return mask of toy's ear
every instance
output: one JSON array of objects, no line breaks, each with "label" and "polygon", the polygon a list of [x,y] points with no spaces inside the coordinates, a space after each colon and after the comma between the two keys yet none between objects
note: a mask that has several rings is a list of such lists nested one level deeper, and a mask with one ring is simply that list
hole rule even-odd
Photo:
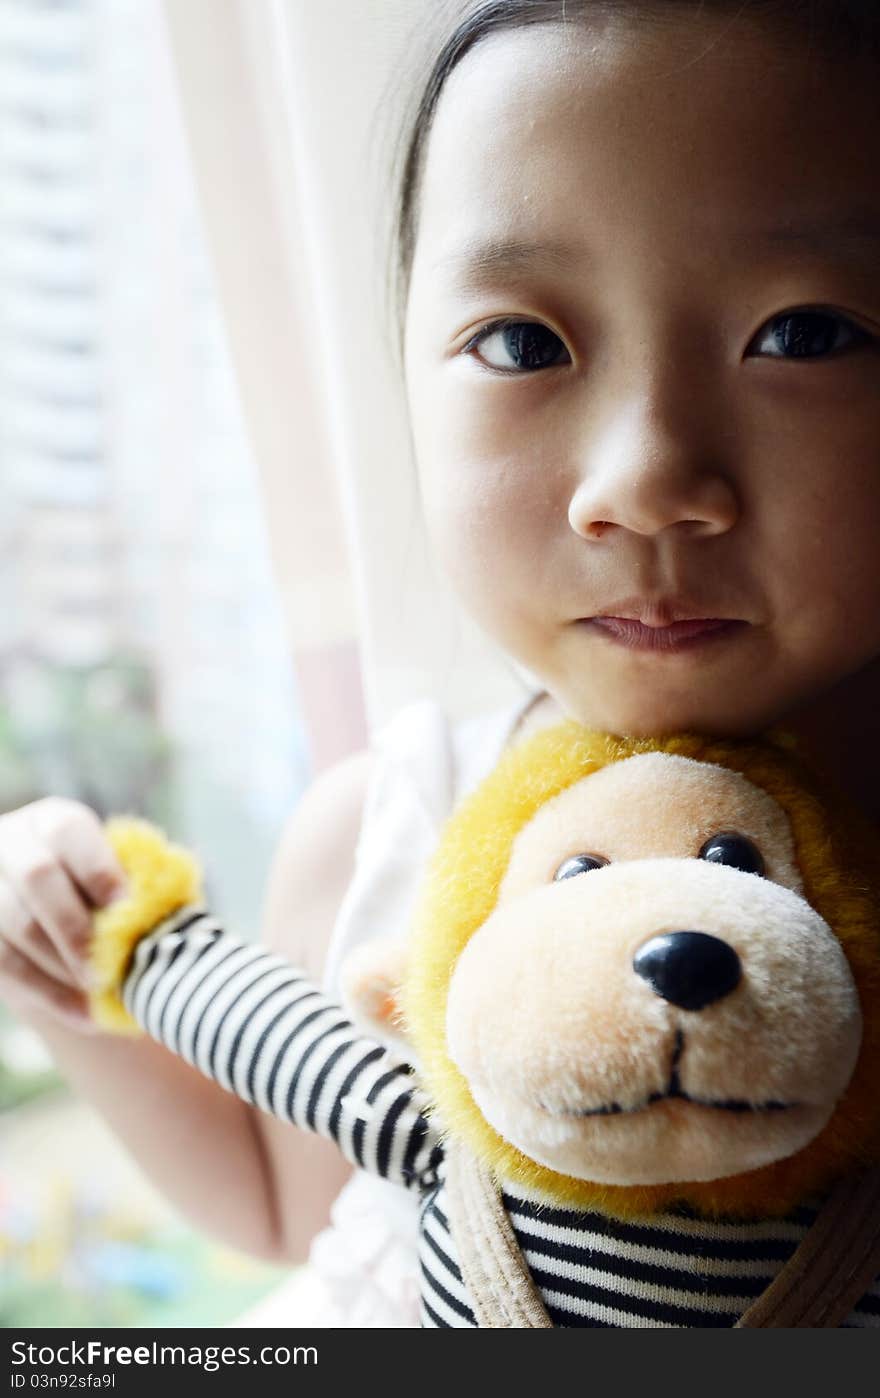
[{"label": "toy's ear", "polygon": [[405,968],[405,946],[397,940],[386,938],[373,940],[348,954],[341,969],[342,999],[345,1008],[357,1026],[372,1036],[405,1048],[406,1040],[402,1031],[400,1012],[400,990]]}]

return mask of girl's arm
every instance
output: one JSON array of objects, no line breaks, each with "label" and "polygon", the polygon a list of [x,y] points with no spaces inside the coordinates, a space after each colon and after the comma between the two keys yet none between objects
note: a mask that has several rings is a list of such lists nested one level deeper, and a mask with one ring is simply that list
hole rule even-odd
[{"label": "girl's arm", "polygon": [[[327,1222],[330,1205],[352,1170],[333,1143],[294,1129],[243,1103],[149,1037],[130,1039],[67,1028],[48,1010],[35,1005],[17,1012],[45,1041],[60,1071],[76,1093],[93,1105],[159,1190],[191,1223],[233,1247],[272,1262],[300,1262],[314,1233]],[[264,919],[264,941],[307,967],[318,978],[338,908],[351,877],[369,769],[369,754],[360,754],[323,773],[301,799],[282,836],[271,873]]]},{"label": "girl's arm", "polygon": [[270,1262],[284,1261],[260,1138],[250,1119],[252,1111],[152,1040],[112,1038],[105,1034],[88,1035],[69,1029],[49,1015],[35,1010],[25,1018],[47,1045],[60,1073],[78,1096],[91,1103],[157,1189],[189,1222],[234,1248]]}]

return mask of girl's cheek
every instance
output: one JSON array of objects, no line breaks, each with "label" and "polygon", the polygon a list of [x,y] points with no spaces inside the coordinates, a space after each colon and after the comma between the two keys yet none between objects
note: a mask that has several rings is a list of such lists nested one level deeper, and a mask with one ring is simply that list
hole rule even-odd
[{"label": "girl's cheek", "polygon": [[450,547],[468,550],[485,550],[488,556],[497,559],[551,534],[558,509],[527,452],[515,454],[497,452],[491,455],[450,456],[442,461],[438,456],[423,478],[423,497],[430,527]]},{"label": "girl's cheek", "polygon": [[506,379],[481,376],[463,384],[459,393],[450,397],[446,407],[445,419],[448,448],[457,454],[482,459],[517,459],[544,463],[566,453],[585,428],[585,413],[582,405],[572,398],[554,391],[545,374],[536,373]]},{"label": "girl's cheek", "polygon": [[482,479],[477,471],[469,473],[468,487],[453,492],[436,508],[431,526],[435,555],[442,572],[472,615],[503,644],[516,650],[527,617],[542,617],[554,604],[547,598],[544,574],[558,559],[558,549],[547,524],[536,511],[535,502],[512,489],[504,473],[488,471]]},{"label": "girl's cheek", "polygon": [[498,490],[498,474],[486,472],[477,461],[447,461],[423,481],[423,497],[429,531],[442,564],[459,581],[466,577],[479,574],[482,560],[488,564],[495,559],[498,542],[505,520],[507,502],[503,490]]},{"label": "girl's cheek", "polygon": [[[880,411],[863,412],[857,402],[851,415],[828,413],[824,420],[810,422],[808,430],[781,412],[757,425],[747,458],[750,463],[747,491],[760,542],[756,561],[785,578],[795,591],[816,591],[821,583],[841,593],[864,588],[873,577],[875,602],[880,581],[880,444]],[[785,426],[791,420],[798,428]]]}]

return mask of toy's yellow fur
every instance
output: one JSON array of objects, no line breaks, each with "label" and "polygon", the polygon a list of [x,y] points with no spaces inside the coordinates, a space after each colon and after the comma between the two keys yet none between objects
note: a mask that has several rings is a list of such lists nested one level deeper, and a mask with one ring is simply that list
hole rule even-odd
[{"label": "toy's yellow fur", "polygon": [[116,1033],[136,1035],[143,1032],[123,1004],[119,992],[138,941],[180,907],[202,900],[202,873],[198,860],[191,852],[169,841],[159,829],[142,818],[117,816],[106,822],[105,832],[126,873],[129,889],[128,896],[99,910],[95,915],[89,962],[94,987],[90,994],[91,1016],[101,1028]]},{"label": "toy's yellow fur", "polygon": [[[790,755],[743,741],[717,742],[693,734],[664,739],[626,739],[591,732],[569,722],[544,730],[506,753],[494,772],[450,820],[429,874],[416,920],[402,992],[403,1018],[428,1090],[450,1135],[461,1137],[501,1177],[577,1207],[593,1207],[622,1216],[642,1215],[683,1200],[709,1215],[765,1216],[783,1213],[854,1164],[880,1159],[880,1113],[877,1108],[877,1075],[880,1062],[880,900],[880,860],[877,837],[855,814],[815,793],[808,775]],[[446,1015],[449,983],[457,961],[468,940],[492,913],[517,835],[548,800],[600,768],[643,752],[666,752],[732,768],[772,796],[789,815],[806,899],[831,926],[844,948],[862,1003],[866,1031],[856,1072],[825,1129],[799,1154],[750,1172],[706,1183],[647,1186],[607,1186],[566,1176],[528,1159],[487,1124],[447,1049]],[[772,735],[779,749],[792,746],[783,735]]]}]

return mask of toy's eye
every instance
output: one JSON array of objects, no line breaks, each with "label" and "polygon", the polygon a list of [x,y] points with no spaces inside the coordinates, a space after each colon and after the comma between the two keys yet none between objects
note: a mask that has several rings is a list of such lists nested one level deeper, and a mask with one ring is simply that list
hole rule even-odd
[{"label": "toy's eye", "polygon": [[699,853],[699,858],[739,869],[744,872],[763,875],[765,866],[761,853],[755,844],[749,838],[734,831],[723,831],[714,835],[704,843]]},{"label": "toy's eye", "polygon": [[578,854],[565,860],[554,873],[554,882],[569,878],[600,868],[609,863],[604,857],[587,854]]}]

